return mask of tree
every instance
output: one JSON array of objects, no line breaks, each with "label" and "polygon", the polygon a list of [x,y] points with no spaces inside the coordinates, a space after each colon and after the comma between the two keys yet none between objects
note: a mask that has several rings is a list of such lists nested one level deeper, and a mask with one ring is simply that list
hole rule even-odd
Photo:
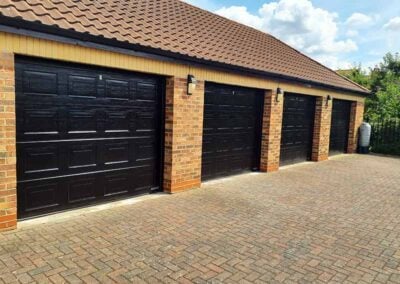
[{"label": "tree", "polygon": [[366,105],[365,118],[368,120],[375,121],[385,119],[400,118],[400,57],[399,53],[387,53],[384,57],[382,62],[368,73],[362,70],[361,65],[356,66],[349,70],[339,71],[340,74],[361,85],[371,90],[372,94],[366,99]]},{"label": "tree", "polygon": [[347,70],[338,70],[338,73],[343,76],[351,80],[356,83],[369,89],[370,87],[370,80],[371,82],[369,75],[362,68],[361,64],[357,65],[352,68]]},{"label": "tree", "polygon": [[377,101],[376,107],[377,113],[371,113],[372,116],[376,114],[376,117],[372,117],[372,119],[381,119],[400,118],[400,76],[391,72],[386,74],[384,78],[381,82],[381,88],[377,91],[376,95]]}]

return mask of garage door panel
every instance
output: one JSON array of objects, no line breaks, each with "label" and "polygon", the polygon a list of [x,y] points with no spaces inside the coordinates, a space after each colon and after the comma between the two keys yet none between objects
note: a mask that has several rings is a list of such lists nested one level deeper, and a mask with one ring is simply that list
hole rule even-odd
[{"label": "garage door panel", "polygon": [[94,98],[98,97],[97,88],[98,83],[97,81],[97,77],[89,76],[85,76],[71,75],[69,76],[68,77],[68,95],[72,97],[87,98]]},{"label": "garage door panel", "polygon": [[105,84],[105,97],[116,100],[123,101],[128,101],[133,98],[132,93],[134,93],[130,91],[130,85],[128,80],[123,80],[109,79],[105,78],[104,80]]},{"label": "garage door panel", "polygon": [[216,164],[213,159],[211,159],[203,158],[202,163],[202,179],[205,180],[209,179],[213,177],[215,172],[216,172]]},{"label": "garage door panel", "polygon": [[70,204],[86,202],[96,199],[96,189],[100,184],[96,182],[96,176],[92,175],[93,176],[74,177],[74,179],[67,182],[67,187],[68,199],[67,203]]},{"label": "garage door panel", "polygon": [[238,152],[251,149],[253,148],[248,144],[251,144],[251,139],[247,136],[243,136],[241,137],[232,137],[232,141],[230,149],[235,152]]},{"label": "garage door panel", "polygon": [[255,169],[259,166],[259,153],[261,138],[261,127],[263,100],[263,92],[257,90],[207,83],[205,93],[205,102],[203,132],[202,177],[203,180],[250,170]]},{"label": "garage door panel", "polygon": [[131,184],[129,176],[127,173],[112,173],[110,174],[106,174],[105,177],[105,181],[106,183],[104,189],[105,187],[104,195],[107,196],[117,195],[124,194],[128,193]]},{"label": "garage door panel", "polygon": [[305,149],[309,146],[308,139],[304,139],[307,138],[309,134],[309,130],[300,128],[292,127],[294,128],[290,128],[285,131],[285,135],[282,138],[282,142],[284,145],[286,147],[290,145],[303,145]]},{"label": "garage door panel", "polygon": [[99,164],[98,149],[98,145],[94,142],[77,142],[75,143],[71,143],[66,146],[68,158],[65,160],[68,162],[67,167],[70,170],[79,169],[80,172],[84,168],[91,170]]},{"label": "garage door panel", "polygon": [[282,161],[285,161],[281,164],[283,165],[287,165],[296,163],[303,162],[309,159],[309,156],[306,154],[304,153],[308,151],[308,149],[303,147],[296,147],[298,148],[286,149],[284,152],[281,156]]},{"label": "garage door panel", "polygon": [[151,171],[155,169],[155,168],[159,166],[153,162],[148,162],[148,163],[141,167],[135,168],[130,171],[132,171],[131,176],[131,183],[132,185],[129,190],[133,193],[140,193],[144,191],[148,191],[148,185],[153,183],[154,185],[154,175],[150,174]]},{"label": "garage door panel", "polygon": [[57,96],[58,94],[58,74],[55,72],[42,72],[36,71],[26,70],[22,73],[23,79],[23,92],[27,95],[42,96],[46,96],[50,95]]},{"label": "garage door panel", "polygon": [[23,166],[23,171],[24,175],[30,175],[35,174],[48,175],[50,171],[53,173],[59,172],[61,166],[59,156],[60,151],[56,145],[42,144],[31,144],[24,147],[23,151],[20,152],[23,163],[20,164]]},{"label": "garage door panel", "polygon": [[[17,58],[16,63],[17,151],[18,163],[17,162],[18,191],[23,193],[18,198],[19,218],[62,209],[126,194],[139,193],[160,187],[160,172],[161,121],[160,109],[161,97],[160,79],[149,76],[98,68],[47,61],[38,62],[34,59]],[[41,87],[45,82],[49,86]]]},{"label": "garage door panel", "polygon": [[134,150],[132,146],[128,141],[113,141],[109,142],[105,142],[104,145],[104,164],[107,165],[124,164],[128,164],[130,160],[130,155]]},{"label": "garage door panel", "polygon": [[[208,157],[210,154],[214,152],[214,147],[212,146],[216,144],[215,143],[212,135],[207,134],[203,134],[202,154],[203,158],[203,159]],[[206,136],[208,137],[205,137]]]},{"label": "garage door panel", "polygon": [[156,102],[157,100],[157,87],[155,83],[154,85],[154,82],[144,80],[143,82],[134,82],[136,83],[135,88],[134,98],[136,101],[149,102]]},{"label": "garage door panel", "polygon": [[94,108],[84,107],[77,108],[71,109],[66,112],[68,112],[67,117],[68,115],[67,124],[67,133],[96,133],[98,130],[97,115],[98,111]]},{"label": "garage door panel", "polygon": [[155,141],[148,140],[148,142],[144,143],[136,143],[135,146],[135,161],[139,162],[154,161],[158,151],[157,142]]},{"label": "garage door panel", "polygon": [[228,155],[224,155],[219,157],[218,161],[216,163],[216,171],[220,173],[219,174],[220,176],[224,176],[236,174],[244,171],[248,171],[252,169],[253,164],[253,160],[251,156],[252,155],[240,155],[236,156]]},{"label": "garage door panel", "polygon": [[[52,210],[60,206],[62,202],[60,198],[60,185],[58,181],[54,180],[49,180],[47,181],[33,182],[23,183],[18,186],[18,201],[20,205],[24,206],[23,213],[28,213],[30,212]],[[18,206],[18,210],[21,212],[22,211]]]},{"label": "garage door panel", "polygon": [[146,132],[146,135],[156,130],[157,122],[157,120],[153,112],[148,111],[144,111],[136,115],[136,119],[134,123],[135,127],[135,132]]},{"label": "garage door panel", "polygon": [[130,110],[121,109],[123,110],[116,110],[108,111],[106,115],[105,124],[105,132],[107,133],[123,132],[127,133],[131,132],[134,128],[134,120],[132,117],[134,114],[134,112]]},{"label": "garage door panel", "polygon": [[51,107],[42,106],[37,108],[25,108],[22,115],[22,119],[17,121],[18,126],[21,130],[21,133],[26,135],[43,134],[57,134],[59,131],[59,113],[57,108]]},{"label": "garage door panel", "polygon": [[295,94],[285,93],[283,114],[280,157],[281,165],[285,165],[305,161],[311,159],[313,130],[315,109],[315,97]]},{"label": "garage door panel", "polygon": [[204,124],[203,131],[203,135],[208,135],[208,133],[210,133],[215,129],[216,129],[218,125],[217,120],[212,117],[204,117]]}]

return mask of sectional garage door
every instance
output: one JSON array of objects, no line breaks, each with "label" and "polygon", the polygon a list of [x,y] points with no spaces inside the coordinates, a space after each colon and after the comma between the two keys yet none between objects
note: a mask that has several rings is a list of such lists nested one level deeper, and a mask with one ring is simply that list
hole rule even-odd
[{"label": "sectional garage door", "polygon": [[263,106],[263,92],[258,90],[207,83],[205,93],[202,165],[202,180],[240,173],[245,171],[256,170],[259,168],[261,133],[262,114]]},{"label": "sectional garage door", "polygon": [[281,165],[285,165],[311,160],[313,132],[315,107],[315,97],[295,94],[285,93],[284,98],[281,145],[280,162]]},{"label": "sectional garage door", "polygon": [[19,217],[26,217],[86,204],[90,202],[147,192],[158,189],[160,185],[160,132],[161,84],[158,78],[118,71],[25,58],[17,58],[16,65],[17,156],[18,200]]},{"label": "sectional garage door", "polygon": [[336,154],[343,153],[347,151],[348,139],[349,126],[350,120],[350,114],[351,102],[347,101],[334,99],[333,101],[331,122],[330,141],[330,155]]}]

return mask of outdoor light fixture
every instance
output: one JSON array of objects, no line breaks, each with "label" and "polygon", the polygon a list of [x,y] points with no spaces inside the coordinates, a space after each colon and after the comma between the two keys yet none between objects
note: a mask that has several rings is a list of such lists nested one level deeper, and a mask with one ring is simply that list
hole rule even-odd
[{"label": "outdoor light fixture", "polygon": [[329,105],[332,101],[333,99],[331,95],[328,95],[326,101],[326,105]]},{"label": "outdoor light fixture", "polygon": [[187,95],[192,95],[194,92],[196,88],[197,81],[195,77],[192,75],[188,75],[188,80],[187,91]]},{"label": "outdoor light fixture", "polygon": [[281,102],[283,98],[284,93],[282,89],[278,87],[276,93],[277,93],[276,96],[276,102]]}]

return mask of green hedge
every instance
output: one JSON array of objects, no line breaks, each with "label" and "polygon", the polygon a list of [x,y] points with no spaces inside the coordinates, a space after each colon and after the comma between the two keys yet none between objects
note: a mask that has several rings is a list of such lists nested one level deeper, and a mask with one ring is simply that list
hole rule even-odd
[{"label": "green hedge", "polygon": [[394,119],[389,119],[378,122],[371,122],[372,129],[371,138],[371,151],[375,153],[387,154],[392,155],[400,155],[400,119]]},{"label": "green hedge", "polygon": [[400,156],[400,141],[399,143],[393,144],[384,144],[373,146],[371,148],[371,152],[383,154],[398,155]]}]

